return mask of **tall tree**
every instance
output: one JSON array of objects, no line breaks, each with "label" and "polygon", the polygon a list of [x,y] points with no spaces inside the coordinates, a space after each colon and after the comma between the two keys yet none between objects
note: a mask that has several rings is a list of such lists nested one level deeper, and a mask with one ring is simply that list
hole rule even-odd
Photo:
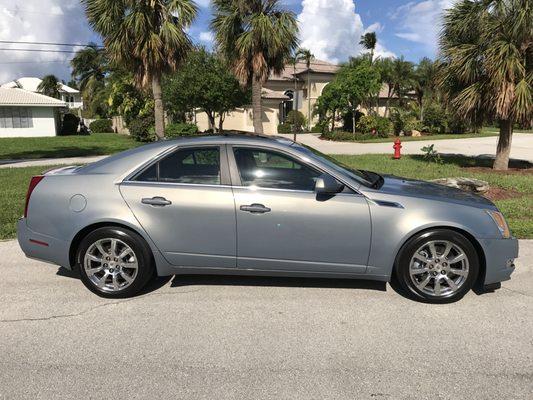
[{"label": "tall tree", "polygon": [[[182,118],[192,110],[200,108],[207,114],[211,127],[215,130],[222,132],[224,119],[228,112],[249,103],[248,91],[242,89],[238,81],[232,73],[224,59],[216,54],[210,53],[201,48],[190,53],[184,65],[176,72],[165,77],[164,82],[163,96],[168,109],[173,117]],[[216,120],[218,116],[218,127]]]},{"label": "tall tree", "polygon": [[361,45],[370,52],[370,61],[373,62],[373,57],[377,42],[377,37],[375,32],[368,32],[361,36],[361,39],[359,43]]},{"label": "tall tree", "polygon": [[413,84],[420,112],[419,118],[422,122],[424,118],[424,98],[427,97],[434,87],[436,78],[436,72],[435,63],[425,56],[416,67],[414,74]]},{"label": "tall tree", "polygon": [[403,56],[399,58],[394,59],[392,66],[392,80],[393,92],[398,98],[400,105],[403,105],[403,102],[409,91],[412,90],[414,81],[414,67],[413,63],[405,60]]},{"label": "tall tree", "polygon": [[164,138],[164,109],[162,99],[161,79],[163,74],[174,70],[181,64],[186,54],[193,47],[186,31],[196,16],[197,7],[192,0],[82,0],[90,25],[102,36],[110,61],[133,71],[136,84],[140,87],[147,87],[151,84],[154,100],[155,131],[158,138]]},{"label": "tall tree", "polygon": [[311,110],[311,86],[310,81],[311,63],[314,58],[314,56],[309,49],[301,48],[297,52],[298,57],[305,62],[306,66],[307,82],[307,98],[308,104],[307,129],[310,130],[311,126],[311,115],[312,117]]},{"label": "tall tree", "polygon": [[106,55],[105,50],[94,43],[90,43],[87,47],[77,51],[70,63],[72,68],[72,77],[78,82],[79,87],[85,98],[89,100],[100,89],[104,86],[104,79],[109,70],[109,67]]},{"label": "tall tree", "polygon": [[440,51],[442,55],[442,65],[440,71],[440,86],[451,106],[459,112],[461,116],[479,126],[484,121],[494,118],[499,119],[499,137],[493,169],[506,170],[508,166],[514,124],[518,122],[527,126],[532,126],[533,102],[532,98],[533,74],[533,6],[530,0],[460,0],[444,13],[443,28],[440,39]]},{"label": "tall tree", "polygon": [[390,113],[390,100],[394,92],[395,79],[394,68],[394,62],[392,58],[378,58],[374,64],[376,65],[380,73],[381,78],[381,82],[387,85],[387,95],[385,111],[385,116],[388,117]]},{"label": "tall tree", "polygon": [[37,88],[38,91],[43,94],[50,97],[56,98],[60,98],[60,92],[61,84],[55,75],[45,75],[42,79]]},{"label": "tall tree", "polygon": [[211,25],[219,49],[229,62],[235,75],[243,86],[251,85],[252,91],[253,124],[255,133],[259,134],[263,133],[262,118],[262,86],[272,72],[279,73],[284,69],[286,59],[294,50],[297,46],[298,41],[297,36],[298,29],[295,14],[282,8],[279,0],[213,0],[214,16]]}]

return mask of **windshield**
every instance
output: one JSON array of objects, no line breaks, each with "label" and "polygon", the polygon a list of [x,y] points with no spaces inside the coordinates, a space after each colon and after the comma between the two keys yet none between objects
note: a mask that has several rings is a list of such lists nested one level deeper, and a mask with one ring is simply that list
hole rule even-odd
[{"label": "windshield", "polygon": [[338,172],[349,177],[366,186],[371,187],[375,184],[376,180],[381,179],[381,176],[372,172],[354,169],[327,155],[311,147],[297,143],[293,148],[306,155],[319,160],[319,161]]}]

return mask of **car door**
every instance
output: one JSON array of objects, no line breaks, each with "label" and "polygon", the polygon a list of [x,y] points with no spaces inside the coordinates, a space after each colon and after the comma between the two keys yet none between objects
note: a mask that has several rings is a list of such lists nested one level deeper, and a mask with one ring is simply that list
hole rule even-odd
[{"label": "car door", "polygon": [[234,201],[229,176],[225,146],[194,146],[179,148],[155,162],[127,181],[121,183],[120,190],[125,200],[142,226],[170,263],[177,266],[236,268],[236,227]]},{"label": "car door", "polygon": [[369,206],[363,196],[351,190],[324,198],[314,193],[315,179],[324,172],[285,152],[264,147],[230,146],[228,152],[237,216],[237,268],[268,270],[365,274],[370,247],[371,229]]}]

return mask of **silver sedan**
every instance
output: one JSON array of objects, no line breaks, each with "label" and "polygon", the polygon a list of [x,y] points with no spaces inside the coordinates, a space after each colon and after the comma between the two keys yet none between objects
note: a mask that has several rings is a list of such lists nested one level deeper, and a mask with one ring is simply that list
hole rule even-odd
[{"label": "silver sedan", "polygon": [[494,289],[512,274],[519,244],[511,234],[504,218],[492,202],[480,196],[430,183],[352,169],[312,149],[282,138],[238,135],[187,138],[159,142],[123,152],[86,166],[59,168],[31,178],[24,215],[18,223],[18,242],[27,256],[57,264],[69,269],[78,268],[83,282],[94,293],[106,297],[125,297],[137,294],[154,275],[205,274],[224,274],[348,278],[395,281],[414,299],[436,303],[458,300],[474,286]]}]

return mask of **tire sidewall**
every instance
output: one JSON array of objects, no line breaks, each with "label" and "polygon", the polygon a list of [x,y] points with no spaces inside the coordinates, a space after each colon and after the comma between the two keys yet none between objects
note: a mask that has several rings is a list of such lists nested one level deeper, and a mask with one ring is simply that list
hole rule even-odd
[{"label": "tire sidewall", "polygon": [[[82,282],[86,287],[94,293],[102,297],[109,298],[123,298],[130,297],[138,293],[147,283],[153,275],[154,268],[153,258],[150,250],[144,239],[134,232],[124,228],[112,227],[99,228],[85,236],[80,243],[76,255],[76,265],[79,271]],[[103,291],[95,286],[86,274],[83,263],[85,254],[89,247],[96,241],[105,238],[114,238],[119,239],[131,247],[137,257],[138,269],[137,275],[133,283],[126,288],[117,292],[109,292]]]},{"label": "tire sidewall", "polygon": [[[397,258],[395,269],[397,279],[401,286],[405,290],[416,300],[432,303],[450,303],[461,299],[474,285],[477,279],[479,272],[479,258],[476,250],[471,241],[458,232],[447,230],[434,230],[419,234],[412,238],[404,245]],[[412,281],[409,272],[409,265],[412,257],[417,250],[425,243],[434,240],[447,240],[457,245],[463,249],[468,259],[469,265],[469,274],[466,280],[459,290],[451,296],[445,297],[435,297],[427,294],[419,290]]]}]

